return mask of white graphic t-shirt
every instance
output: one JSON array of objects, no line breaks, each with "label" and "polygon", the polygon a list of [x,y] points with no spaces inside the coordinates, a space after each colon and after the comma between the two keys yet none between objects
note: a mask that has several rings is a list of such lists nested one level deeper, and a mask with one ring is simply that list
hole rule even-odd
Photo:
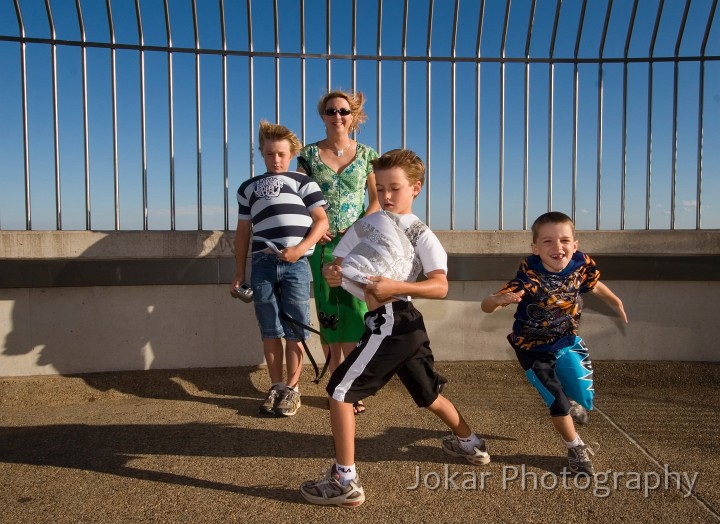
[{"label": "white graphic t-shirt", "polygon": [[[447,273],[447,255],[436,235],[413,214],[400,215],[384,211],[378,211],[359,220],[347,231],[333,252],[333,256],[342,258],[343,281],[342,286],[353,295],[364,300],[364,286],[368,281],[368,276],[382,276],[394,280],[408,282],[415,281],[421,272],[425,274],[437,270],[442,270]],[[409,296],[398,296],[402,300],[410,300]]]}]

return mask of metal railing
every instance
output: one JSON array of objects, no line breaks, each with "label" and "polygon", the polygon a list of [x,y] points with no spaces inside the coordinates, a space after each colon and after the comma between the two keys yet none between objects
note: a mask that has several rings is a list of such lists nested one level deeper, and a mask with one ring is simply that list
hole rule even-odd
[{"label": "metal railing", "polygon": [[[215,2],[159,0],[90,2],[86,0],[0,0],[0,67],[8,78],[5,103],[17,99],[20,111],[0,125],[6,136],[22,136],[21,153],[0,148],[6,164],[2,174],[6,197],[0,200],[0,228],[33,230],[35,217],[51,206],[33,204],[38,178],[48,181],[46,168],[31,165],[44,144],[30,130],[48,125],[52,130],[54,205],[54,229],[66,229],[66,209],[75,213],[73,229],[230,229],[235,186],[256,169],[254,136],[259,118],[268,117],[298,130],[302,140],[323,138],[323,129],[311,109],[324,90],[345,86],[368,93],[370,122],[361,139],[379,151],[399,146],[415,148],[426,161],[428,175],[418,214],[433,227],[443,229],[526,229],[534,214],[555,208],[568,212],[583,229],[718,228],[720,221],[714,214],[705,224],[703,212],[720,196],[720,159],[705,140],[720,140],[717,86],[720,82],[720,23],[716,0],[606,2],[535,0],[496,2],[356,0],[297,1],[219,0]],[[69,95],[60,93],[59,79],[64,77],[58,49],[79,51],[80,73],[63,92],[74,89],[81,93],[81,126],[66,127],[63,116]],[[33,53],[49,50],[50,93],[38,91],[34,78],[47,64],[28,60],[29,47]],[[109,89],[109,123],[94,123],[91,97]],[[112,202],[94,190],[109,164],[112,172]],[[193,184],[179,178],[180,154],[194,158]],[[148,156],[158,157],[156,129],[165,130],[166,158],[150,167]],[[136,77],[134,105],[120,96],[130,85],[117,76]],[[33,103],[39,104],[51,97],[50,116],[32,116]],[[65,190],[64,177],[82,170],[83,182]],[[681,216],[678,195],[680,186],[694,214]],[[64,167],[63,150],[81,151],[81,159]],[[97,134],[97,142],[109,134],[111,153],[92,149]],[[121,143],[136,135],[140,146],[123,154]],[[163,76],[147,66],[148,59],[165,64]],[[194,208],[194,218],[179,220],[179,208]],[[132,189],[123,189],[126,178],[138,177],[141,181]],[[192,95],[188,97],[181,76],[192,77]],[[193,116],[191,129],[177,121],[180,114]],[[203,70],[219,71],[219,79],[204,77]],[[134,131],[120,125],[132,115]],[[134,165],[129,174],[121,168],[121,160]],[[168,194],[151,201],[149,191]],[[61,19],[65,36],[57,36]],[[104,74],[110,80],[98,89]]]}]

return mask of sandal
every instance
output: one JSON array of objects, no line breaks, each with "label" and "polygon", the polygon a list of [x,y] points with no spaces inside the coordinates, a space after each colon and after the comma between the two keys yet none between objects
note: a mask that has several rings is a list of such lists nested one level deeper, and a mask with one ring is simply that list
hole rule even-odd
[{"label": "sandal", "polygon": [[354,414],[357,415],[363,414],[366,410],[366,408],[363,402],[364,401],[358,401],[353,403]]}]

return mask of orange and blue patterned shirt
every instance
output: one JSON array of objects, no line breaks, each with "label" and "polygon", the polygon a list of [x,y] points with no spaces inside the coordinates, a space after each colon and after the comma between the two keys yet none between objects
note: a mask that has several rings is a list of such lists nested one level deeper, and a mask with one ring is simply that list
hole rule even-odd
[{"label": "orange and blue patterned shirt", "polygon": [[547,351],[556,351],[562,348],[577,334],[583,303],[581,294],[591,291],[599,280],[600,273],[592,259],[584,253],[577,251],[566,268],[558,273],[549,272],[544,267],[539,256],[531,255],[523,260],[515,278],[507,283],[499,292],[508,291],[514,292],[525,291],[518,305],[512,332],[507,337],[513,348],[520,350]]}]

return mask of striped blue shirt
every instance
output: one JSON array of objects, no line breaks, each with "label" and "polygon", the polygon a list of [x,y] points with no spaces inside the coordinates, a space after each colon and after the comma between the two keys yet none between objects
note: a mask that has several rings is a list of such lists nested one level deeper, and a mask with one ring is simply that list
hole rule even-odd
[{"label": "striped blue shirt", "polygon": [[[240,185],[237,194],[239,208],[238,219],[252,221],[253,239],[251,249],[253,253],[262,251],[268,248],[268,242],[278,250],[298,245],[309,233],[313,223],[310,211],[319,206],[326,207],[327,203],[317,183],[308,176],[297,172],[287,172],[283,173],[269,173],[251,178]],[[304,255],[312,255],[313,245]]]}]

